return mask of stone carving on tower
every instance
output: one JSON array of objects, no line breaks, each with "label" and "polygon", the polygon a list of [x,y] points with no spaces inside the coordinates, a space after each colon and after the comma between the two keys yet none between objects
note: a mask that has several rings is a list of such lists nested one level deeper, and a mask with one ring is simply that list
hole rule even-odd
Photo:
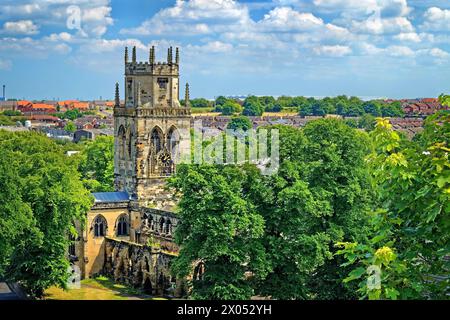
[{"label": "stone carving on tower", "polygon": [[[132,60],[129,61],[128,48],[125,48],[125,94],[124,105],[120,103],[118,84],[116,84],[116,100],[114,110],[115,144],[115,182],[117,191],[126,191],[138,204],[169,211],[174,204],[171,194],[163,189],[167,178],[174,174],[177,162],[183,154],[190,152],[190,133],[191,113],[188,101],[183,107],[179,101],[180,88],[179,79],[179,66],[180,58],[179,51],[177,47],[174,62],[172,46],[168,49],[166,62],[156,62],[155,47],[150,48],[149,58],[148,62],[137,62],[136,47],[132,48]],[[186,84],[186,96],[189,101],[189,86]]]}]

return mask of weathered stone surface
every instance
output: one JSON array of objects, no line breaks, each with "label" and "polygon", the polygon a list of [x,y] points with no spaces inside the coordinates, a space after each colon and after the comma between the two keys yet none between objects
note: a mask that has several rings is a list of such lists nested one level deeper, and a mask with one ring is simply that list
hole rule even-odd
[{"label": "weathered stone surface", "polygon": [[[128,62],[126,56],[125,73],[125,105],[120,106],[120,97],[116,86],[116,105],[114,109],[115,164],[115,186],[117,191],[129,193],[129,200],[109,203],[96,203],[88,214],[84,230],[81,223],[77,224],[80,236],[76,243],[74,263],[80,267],[83,277],[93,277],[100,274],[107,275],[117,281],[141,288],[149,294],[182,297],[185,293],[184,280],[174,278],[170,272],[170,261],[178,254],[178,247],[173,241],[172,235],[178,223],[178,217],[172,212],[177,201],[171,191],[166,189],[166,179],[175,172],[177,160],[182,155],[190,151],[190,130],[191,115],[189,107],[182,107],[179,102],[179,63],[148,63]],[[126,234],[123,234],[123,221],[126,221]]]}]

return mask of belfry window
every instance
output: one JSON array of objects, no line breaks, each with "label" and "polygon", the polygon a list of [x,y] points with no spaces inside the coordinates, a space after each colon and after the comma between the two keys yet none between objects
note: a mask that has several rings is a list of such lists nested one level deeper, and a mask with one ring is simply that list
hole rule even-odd
[{"label": "belfry window", "polygon": [[97,216],[94,221],[94,236],[97,237],[104,237],[106,233],[106,221],[104,217],[102,216]]},{"label": "belfry window", "polygon": [[117,227],[117,236],[126,236],[129,234],[128,231],[128,220],[125,216],[121,216],[118,220]]},{"label": "belfry window", "polygon": [[155,128],[152,132],[151,136],[151,140],[152,146],[156,154],[157,154],[161,151],[162,147],[162,138],[160,132]]},{"label": "belfry window", "polygon": [[157,81],[160,89],[167,89],[168,82],[168,78],[158,78]]}]

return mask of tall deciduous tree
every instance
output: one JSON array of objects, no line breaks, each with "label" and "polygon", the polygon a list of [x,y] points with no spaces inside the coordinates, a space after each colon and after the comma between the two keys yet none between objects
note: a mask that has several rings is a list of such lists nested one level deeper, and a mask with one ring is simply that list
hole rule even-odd
[{"label": "tall deciduous tree", "polygon": [[180,192],[184,194],[179,204],[179,213],[180,221],[175,234],[175,239],[181,246],[180,252],[173,265],[174,272],[181,277],[192,275],[193,267],[203,266],[205,272],[201,275],[194,275],[192,282],[192,297],[199,299],[249,299],[253,294],[253,289],[248,278],[252,275],[259,276],[264,275],[264,250],[258,239],[262,236],[264,228],[263,218],[257,213],[248,198],[247,190],[251,187],[253,178],[258,176],[253,169],[247,169],[229,166],[223,167],[204,165],[190,167],[184,165],[179,167],[177,176],[171,180],[170,185]]},{"label": "tall deciduous tree", "polygon": [[346,275],[346,270],[339,268],[342,258],[333,256],[335,241],[356,240],[365,237],[367,213],[371,203],[371,186],[368,181],[363,159],[367,152],[367,135],[350,128],[341,121],[334,119],[325,119],[308,124],[304,130],[283,126],[275,126],[280,132],[280,171],[275,176],[265,177],[253,166],[186,166],[181,168],[170,184],[181,193],[180,214],[181,225],[177,228],[176,240],[182,247],[174,269],[179,276],[191,273],[194,265],[203,262],[205,269],[203,279],[193,279],[193,293],[196,298],[248,298],[252,293],[286,299],[336,298],[355,297],[354,290],[349,289],[339,281]]},{"label": "tall deciduous tree", "polygon": [[272,197],[264,196],[259,207],[266,221],[264,244],[272,266],[270,275],[258,284],[258,293],[282,299],[337,299],[356,297],[352,290],[339,282],[345,274],[345,269],[339,268],[342,259],[334,257],[334,242],[338,239],[358,239],[366,237],[367,214],[371,204],[371,186],[368,182],[368,173],[365,168],[364,157],[367,153],[367,134],[359,132],[345,125],[340,119],[324,119],[309,123],[302,132],[296,129],[290,128],[281,133],[280,149],[281,163],[279,174],[271,178],[269,188],[272,192]]},{"label": "tall deciduous tree", "polygon": [[77,158],[67,157],[61,147],[46,137],[36,133],[8,133],[0,130],[0,182],[2,203],[0,205],[2,218],[0,234],[2,234],[2,249],[0,253],[0,276],[12,281],[19,281],[31,295],[41,296],[46,288],[53,285],[65,286],[69,275],[67,271],[69,264],[67,257],[69,238],[75,232],[73,225],[75,220],[84,221],[85,215],[92,203],[88,191],[84,188],[77,170]]},{"label": "tall deciduous tree", "polygon": [[105,192],[114,191],[114,138],[109,136],[99,136],[93,141],[86,141],[84,150],[82,152],[82,158],[79,167],[79,171],[81,172],[83,181],[85,185],[90,191],[97,192]]},{"label": "tall deciduous tree", "polygon": [[[424,132],[417,137],[414,142],[402,139],[393,129],[388,120],[379,119],[375,130],[371,133],[374,143],[374,150],[368,160],[376,183],[379,187],[378,192],[380,207],[372,216],[372,236],[370,241],[338,243],[343,249],[339,252],[348,259],[348,264],[353,264],[355,268],[344,281],[360,281],[359,293],[361,298],[378,299],[448,299],[449,277],[450,263],[448,259],[450,252],[450,164],[448,157],[450,149],[450,115],[446,113],[439,113],[426,120]],[[378,285],[368,285],[368,277],[378,276]],[[366,272],[369,268],[378,270],[376,275]]]}]

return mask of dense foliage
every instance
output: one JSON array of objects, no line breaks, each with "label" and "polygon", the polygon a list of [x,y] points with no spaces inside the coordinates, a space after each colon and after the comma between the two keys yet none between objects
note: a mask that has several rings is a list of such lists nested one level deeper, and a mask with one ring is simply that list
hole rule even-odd
[{"label": "dense foliage", "polygon": [[[323,116],[327,114],[334,114],[349,117],[357,117],[365,115],[370,115],[376,117],[400,117],[405,116],[400,101],[388,102],[381,100],[376,100],[364,101],[356,97],[348,97],[344,95],[319,99],[311,97],[308,98],[301,96],[294,97],[282,96],[275,98],[271,96],[261,96],[259,97],[250,95],[242,103],[235,99],[220,96],[214,101],[209,101],[203,98],[193,99],[190,101],[193,108],[208,108],[215,107],[214,111],[229,115],[242,112],[243,115],[250,116],[260,116],[265,112],[270,112],[293,111],[297,112],[302,116]],[[243,104],[243,109],[239,106]],[[224,105],[228,106],[224,109]]]},{"label": "dense foliage", "polygon": [[235,117],[231,119],[227,127],[227,129],[236,130],[242,130],[246,131],[253,128],[253,125],[249,118],[244,116],[238,116],[240,117]]},{"label": "dense foliage", "polygon": [[252,184],[252,171],[241,170],[240,168],[230,166],[222,168],[206,165],[196,167],[180,166],[178,178],[172,181],[172,185],[180,191],[191,196],[182,198],[179,204],[182,214],[181,220],[177,227],[176,236],[176,242],[183,243],[179,257],[175,261],[173,269],[181,277],[191,274],[191,265],[194,263],[206,265],[206,273],[197,281],[193,282],[193,298],[202,299],[245,299],[251,297],[253,290],[249,283],[244,277],[244,273],[253,270],[256,274],[260,273],[263,250],[261,245],[257,240],[262,236],[264,228],[264,222],[251,203],[246,198],[246,190],[250,189]]},{"label": "dense foliage", "polygon": [[84,144],[81,155],[81,159],[79,167],[83,182],[87,189],[93,192],[107,192],[114,191],[114,138],[110,136],[98,136],[94,141],[85,141]]},{"label": "dense foliage", "polygon": [[280,126],[281,141],[280,145],[281,167],[279,173],[270,177],[264,177],[254,166],[181,166],[170,184],[183,195],[179,205],[181,222],[176,231],[176,241],[181,244],[181,251],[173,270],[180,276],[190,274],[192,265],[203,263],[205,272],[201,278],[194,278],[192,284],[193,296],[197,298],[224,299],[238,299],[249,298],[255,294],[287,299],[328,298],[354,297],[355,293],[339,281],[347,270],[338,268],[341,258],[333,255],[335,241],[364,239],[367,214],[371,201],[371,190],[363,160],[367,152],[367,136],[347,126],[341,120],[325,119],[310,124],[303,130]]},{"label": "dense foliage", "polygon": [[65,119],[73,121],[86,115],[95,115],[95,112],[91,111],[83,111],[83,112],[77,109],[71,109],[73,110],[68,110],[63,113],[56,113],[53,115],[61,119]]},{"label": "dense foliage", "polygon": [[[391,126],[387,120],[379,119],[376,128],[371,134],[375,149],[367,160],[376,185],[379,208],[373,212],[371,219],[372,226],[370,241],[356,242],[346,242],[337,244],[343,248],[339,253],[347,258],[347,264],[354,264],[355,268],[344,281],[360,281],[358,292],[361,298],[380,299],[419,299],[423,298],[440,299],[448,298],[450,283],[450,262],[448,258],[450,254],[450,165],[448,157],[450,149],[450,114],[443,112],[430,117],[426,120],[425,129],[413,142],[401,139]],[[367,269],[376,267],[377,274],[370,273]],[[379,277],[378,285],[369,285],[377,280],[373,277]]]},{"label": "dense foliage", "polygon": [[53,285],[64,287],[69,276],[67,254],[70,236],[76,232],[73,226],[75,220],[82,222],[92,202],[89,194],[82,184],[77,170],[78,162],[77,157],[66,157],[64,148],[43,135],[29,132],[19,133],[10,133],[0,130],[0,277],[10,281],[19,281],[32,296],[41,296],[45,289]]}]

